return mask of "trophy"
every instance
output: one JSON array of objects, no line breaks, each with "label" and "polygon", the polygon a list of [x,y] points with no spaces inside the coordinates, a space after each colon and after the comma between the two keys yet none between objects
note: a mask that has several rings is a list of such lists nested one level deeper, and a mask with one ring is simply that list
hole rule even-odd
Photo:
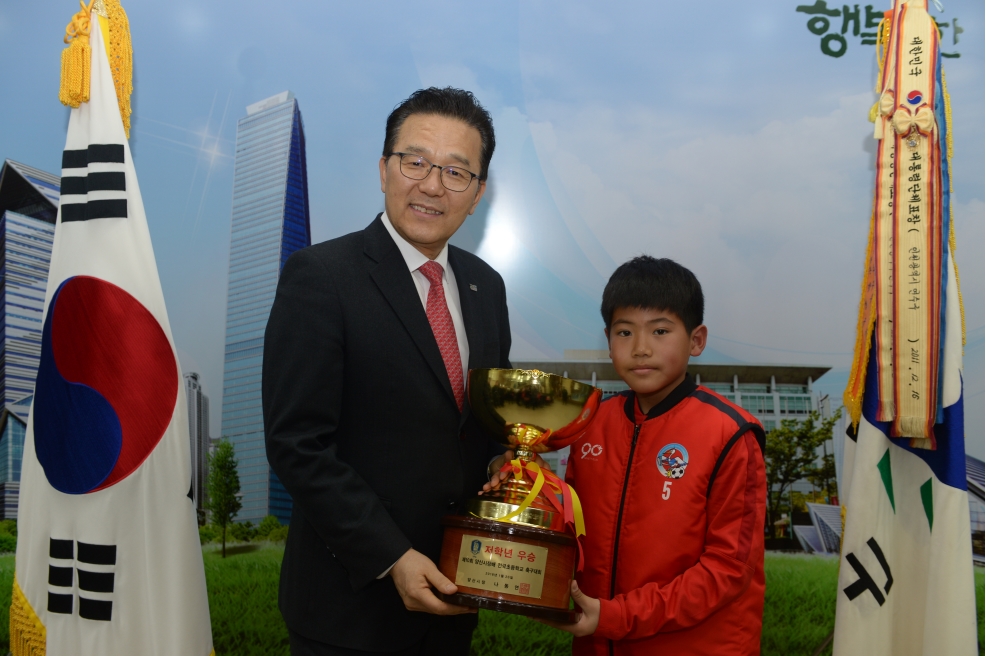
[{"label": "trophy", "polygon": [[581,549],[577,537],[585,532],[576,492],[551,472],[537,466],[535,454],[560,449],[579,439],[594,416],[602,395],[600,389],[571,379],[534,370],[504,369],[477,369],[469,372],[467,393],[472,413],[502,444],[514,450],[515,458],[503,466],[509,477],[496,489],[467,501],[465,516],[445,516],[441,522],[445,528],[439,570],[459,588],[455,595],[438,594],[448,603],[518,614],[565,623],[577,622],[580,612],[570,610],[570,586],[577,563],[581,568]]}]

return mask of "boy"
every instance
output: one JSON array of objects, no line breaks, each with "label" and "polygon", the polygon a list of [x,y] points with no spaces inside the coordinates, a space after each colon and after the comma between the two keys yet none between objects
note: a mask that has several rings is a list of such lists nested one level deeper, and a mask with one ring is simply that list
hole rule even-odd
[{"label": "boy", "polygon": [[584,436],[572,446],[566,479],[579,492],[585,516],[585,567],[573,584],[573,597],[584,613],[578,623],[552,626],[574,633],[574,655],[703,654],[753,656],[759,654],[764,590],[763,539],[766,492],[762,427],[751,415],[707,389],[697,386],[686,373],[689,357],[702,354],[708,334],[703,322],[704,300],[700,284],[691,272],[671,260],[640,256],[618,267],[606,286],[601,308],[613,366],[631,390],[604,402]]}]

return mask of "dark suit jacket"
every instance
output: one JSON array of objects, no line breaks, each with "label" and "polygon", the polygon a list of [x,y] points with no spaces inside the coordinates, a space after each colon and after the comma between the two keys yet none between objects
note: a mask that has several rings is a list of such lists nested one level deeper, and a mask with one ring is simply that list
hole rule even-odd
[{"label": "dark suit jacket", "polygon": [[[421,639],[436,617],[406,610],[390,577],[376,578],[412,546],[437,563],[442,541],[441,516],[460,511],[464,500],[482,488],[489,459],[502,451],[467,414],[458,411],[443,361],[407,265],[379,216],[366,229],[298,251],[289,258],[282,271],[265,335],[263,374],[263,402],[267,453],[270,465],[295,501],[281,573],[279,606],[289,628],[309,638],[343,647],[373,651],[397,650]],[[455,274],[469,346],[469,368],[509,367],[510,334],[503,280],[490,266],[470,253],[450,245],[448,260]],[[475,616],[463,616],[461,620],[475,622]]]}]

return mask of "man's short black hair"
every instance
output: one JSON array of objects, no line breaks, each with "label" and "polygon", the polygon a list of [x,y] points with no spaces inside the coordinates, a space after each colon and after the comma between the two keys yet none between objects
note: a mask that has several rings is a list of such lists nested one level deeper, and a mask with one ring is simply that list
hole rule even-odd
[{"label": "man's short black hair", "polygon": [[481,137],[481,161],[478,176],[481,181],[486,180],[489,166],[495,146],[495,136],[491,117],[488,111],[479,103],[471,92],[450,87],[442,89],[432,87],[416,91],[393,109],[387,120],[383,156],[388,157],[393,151],[399,130],[407,118],[414,114],[432,114],[460,120],[477,130]]},{"label": "man's short black hair", "polygon": [[703,323],[704,297],[700,283],[691,271],[670,259],[664,258],[658,259],[643,255],[629,260],[615,270],[604,289],[601,310],[607,329],[611,326],[614,312],[620,307],[653,309],[672,312],[680,318],[689,332]]}]

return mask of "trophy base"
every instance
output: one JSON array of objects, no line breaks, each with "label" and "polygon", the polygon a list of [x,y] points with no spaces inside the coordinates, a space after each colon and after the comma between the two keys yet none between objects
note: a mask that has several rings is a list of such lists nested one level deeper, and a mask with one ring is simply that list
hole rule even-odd
[{"label": "trophy base", "polygon": [[577,622],[581,612],[570,609],[570,589],[577,557],[577,541],[569,533],[483,518],[460,516],[444,516],[441,521],[445,528],[439,570],[459,588],[455,595],[438,595],[449,603],[522,615],[564,623]]},{"label": "trophy base", "polygon": [[566,624],[578,622],[582,613],[575,610],[564,610],[505,600],[460,593],[446,595],[436,591],[436,596],[450,604],[509,613]]}]

